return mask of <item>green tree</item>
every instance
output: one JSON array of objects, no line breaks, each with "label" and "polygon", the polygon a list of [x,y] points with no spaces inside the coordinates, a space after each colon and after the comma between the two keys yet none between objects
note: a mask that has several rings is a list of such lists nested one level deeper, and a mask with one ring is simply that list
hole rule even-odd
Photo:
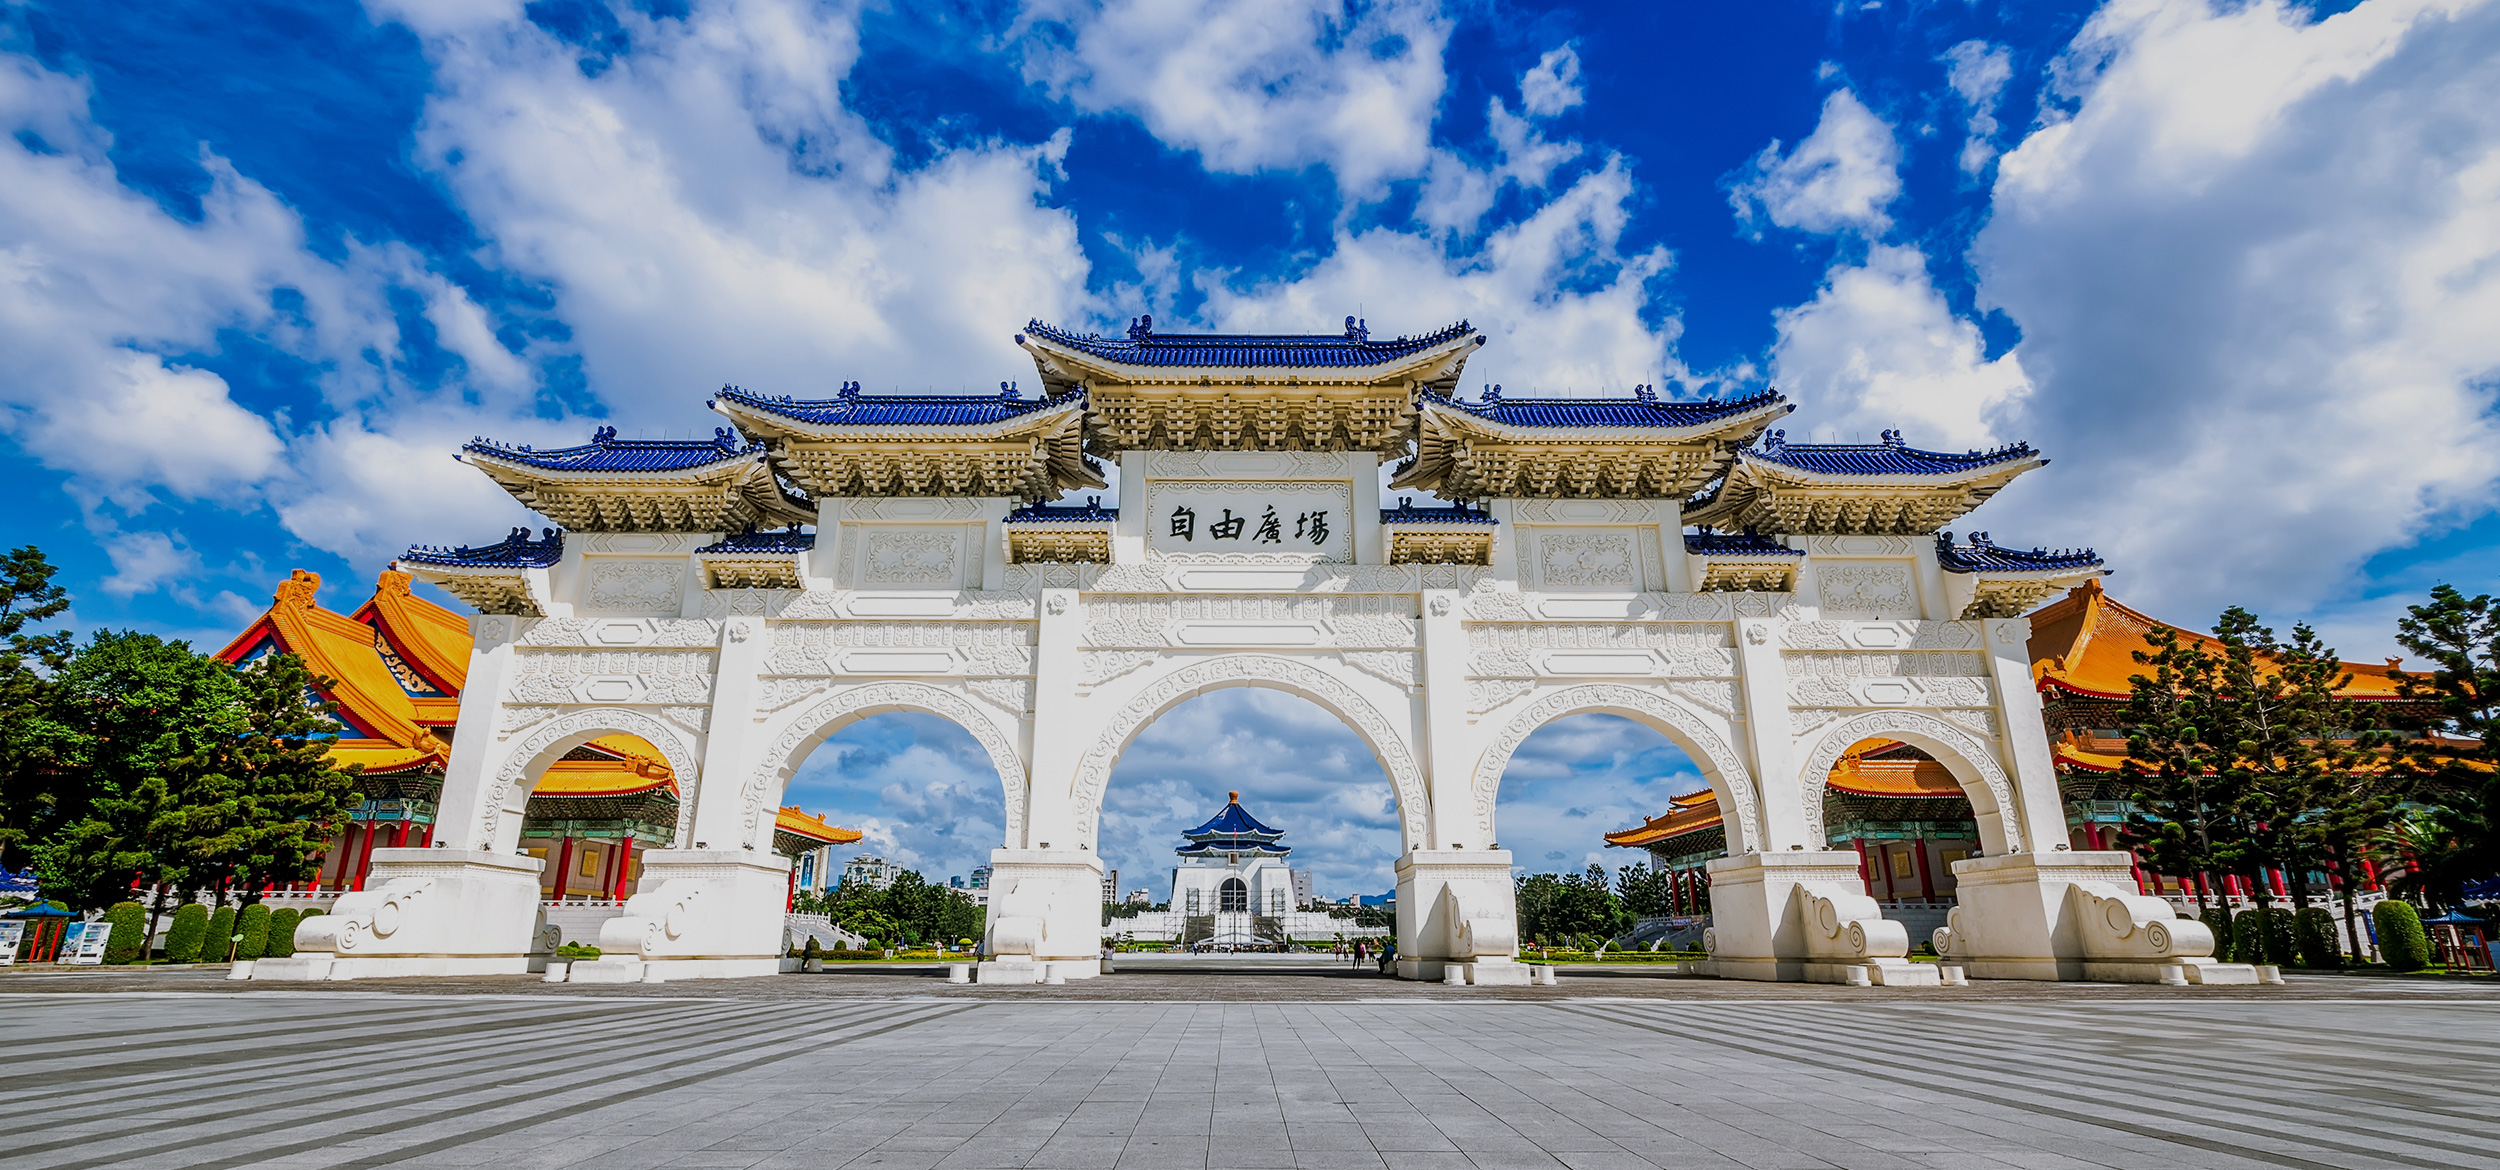
[{"label": "green tree", "polygon": [[2427,604],[2411,606],[2398,624],[2398,643],[2431,663],[2427,674],[2397,672],[2404,697],[2429,707],[2418,728],[2425,735],[2400,754],[2398,764],[2414,798],[2438,809],[2412,825],[2402,843],[2410,854],[2401,859],[2409,869],[2434,877],[2412,883],[2435,905],[2455,906],[2462,901],[2462,881],[2500,873],[2500,748],[2491,737],[2500,720],[2500,605],[2488,594],[2468,598],[2449,584],[2435,587]]},{"label": "green tree", "polygon": [[29,627],[61,616],[71,604],[65,589],[51,583],[56,571],[37,548],[25,545],[0,558],[0,866],[15,868],[28,864],[32,844],[84,807],[87,785],[74,740],[64,741],[64,729],[47,715],[54,679],[71,659],[75,648],[69,632],[35,633]]},{"label": "green tree", "polygon": [[1633,917],[1611,887],[1602,868],[1592,863],[1582,874],[1530,874],[1515,880],[1520,932],[1523,938],[1553,940],[1579,935],[1595,935],[1609,939],[1631,928]]},{"label": "green tree", "polygon": [[2119,830],[2122,842],[2156,871],[2199,876],[2198,902],[2204,908],[2211,874],[2220,871],[2240,840],[2235,789],[2208,734],[2222,702],[2218,690],[2222,662],[2197,642],[2181,640],[2174,629],[2156,625],[2146,637],[2154,652],[2135,652],[2135,660],[2153,671],[2130,677],[2128,758],[2122,767],[2131,784],[2131,811]]},{"label": "green tree", "polygon": [[254,901],[270,886],[310,878],[318,871],[320,855],[338,825],[360,801],[361,765],[337,767],[327,755],[337,739],[336,704],[316,697],[333,682],[312,674],[295,654],[269,654],[235,673],[238,733],[209,740],[198,753],[178,761],[190,797],[178,815],[180,846],[192,877],[238,890]]},{"label": "green tree", "polygon": [[1616,888],[1625,910],[1637,918],[1674,914],[1674,889],[1672,876],[1666,871],[1653,869],[1646,864],[1636,863],[1622,867],[1616,874]]}]

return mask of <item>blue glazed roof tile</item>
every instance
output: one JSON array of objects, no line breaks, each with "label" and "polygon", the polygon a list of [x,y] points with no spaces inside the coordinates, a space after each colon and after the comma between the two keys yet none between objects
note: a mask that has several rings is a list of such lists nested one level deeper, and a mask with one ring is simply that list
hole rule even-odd
[{"label": "blue glazed roof tile", "polygon": [[1411,497],[1401,497],[1399,506],[1381,510],[1381,522],[1385,524],[1408,523],[1458,523],[1492,525],[1498,522],[1484,510],[1472,509],[1463,503],[1439,507],[1414,505]]},{"label": "blue glazed roof tile", "polygon": [[1684,540],[1688,553],[1699,555],[1759,555],[1803,557],[1804,550],[1789,547],[1775,538],[1751,532],[1739,533],[1704,532],[1685,535]]},{"label": "blue glazed roof tile", "polygon": [[1005,522],[1012,523],[1050,522],[1063,523],[1091,523],[1117,521],[1118,508],[1101,506],[1101,496],[1089,496],[1086,503],[1079,505],[1029,504],[1017,508],[1006,515]]},{"label": "blue glazed roof tile", "polygon": [[719,541],[698,549],[698,554],[770,554],[803,552],[814,548],[815,534],[794,526],[786,529],[751,531],[730,535]]},{"label": "blue glazed roof tile", "polygon": [[542,539],[533,542],[526,527],[517,527],[501,542],[480,548],[465,546],[446,548],[427,546],[412,547],[399,559],[411,563],[456,567],[501,567],[538,568],[554,565],[562,556],[562,533],[552,528],[544,529]]},{"label": "blue glazed roof tile", "polygon": [[1956,546],[1952,532],[1938,532],[1936,549],[1940,567],[1949,572],[2021,572],[2092,569],[2103,565],[2103,560],[2090,548],[2051,550],[2036,548],[2027,551],[1996,546],[1986,532],[1972,533],[1969,545]]},{"label": "blue glazed roof tile", "polygon": [[918,426],[972,427],[990,425],[1037,411],[1054,408],[1082,398],[1081,393],[1026,399],[1007,382],[999,395],[869,395],[861,392],[858,382],[846,382],[835,400],[805,400],[756,394],[725,385],[715,398],[802,423],[827,427]]},{"label": "blue glazed roof tile", "polygon": [[1436,398],[1439,404],[1505,426],[1567,428],[1688,428],[1747,413],[1784,401],[1777,391],[1765,391],[1738,399],[1660,400],[1649,386],[1637,386],[1632,398],[1506,398],[1496,385],[1477,403],[1466,403],[1453,398]]},{"label": "blue glazed roof tile", "polygon": [[1465,320],[1424,336],[1383,341],[1370,341],[1366,327],[1349,317],[1344,335],[1287,335],[1153,334],[1150,315],[1131,327],[1125,340],[1075,334],[1033,319],[1024,332],[1065,348],[1123,364],[1152,367],[1262,367],[1351,368],[1387,364],[1446,344],[1475,332]]},{"label": "blue glazed roof tile", "polygon": [[1946,475],[2037,456],[2037,451],[2027,443],[2015,443],[1984,451],[1975,450],[1961,454],[1928,451],[1906,446],[1898,430],[1886,430],[1883,442],[1872,444],[1789,444],[1782,430],[1768,433],[1759,449],[1747,452],[1746,456],[1819,474],[1856,476],[1875,475]]},{"label": "blue glazed roof tile", "polygon": [[1213,839],[1194,842],[1175,851],[1179,856],[1205,856],[1229,853],[1259,853],[1280,855],[1290,853],[1290,848],[1270,842],[1247,838]]},{"label": "blue glazed roof tile", "polygon": [[1207,822],[1182,834],[1194,841],[1209,837],[1274,839],[1282,836],[1284,832],[1266,826],[1248,813],[1238,802],[1238,793],[1234,792],[1225,808]]},{"label": "blue glazed roof tile", "polygon": [[597,427],[591,443],[572,447],[538,450],[526,445],[514,446],[479,438],[463,446],[462,451],[552,471],[636,473],[660,473],[686,470],[744,456],[760,456],[765,449],[759,444],[744,443],[728,428],[717,428],[712,441],[619,440],[614,426]]}]

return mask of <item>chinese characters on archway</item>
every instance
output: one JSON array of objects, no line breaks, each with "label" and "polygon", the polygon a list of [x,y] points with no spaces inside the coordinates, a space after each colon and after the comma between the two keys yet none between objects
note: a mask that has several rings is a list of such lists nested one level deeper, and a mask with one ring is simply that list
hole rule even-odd
[{"label": "chinese characters on archway", "polygon": [[[1275,545],[1308,543],[1313,546],[1325,546],[1331,532],[1328,509],[1292,512],[1290,536],[1285,531],[1286,515],[1269,504],[1255,519],[1247,514],[1237,515],[1230,506],[1217,509],[1220,515],[1207,517],[1202,527],[1207,542],[1239,542]],[[1173,507],[1169,515],[1169,536],[1174,540],[1196,544],[1201,534],[1201,517],[1196,509],[1185,505]]]}]

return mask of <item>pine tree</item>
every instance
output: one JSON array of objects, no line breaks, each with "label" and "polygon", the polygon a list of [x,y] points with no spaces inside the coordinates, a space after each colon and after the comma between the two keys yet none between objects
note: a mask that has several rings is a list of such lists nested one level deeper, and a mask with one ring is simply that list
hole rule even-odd
[{"label": "pine tree", "polygon": [[[2173,628],[2157,625],[2146,636],[2154,652],[2135,652],[2136,662],[2154,669],[2130,678],[2128,757],[2122,768],[2131,782],[2131,811],[2120,829],[2121,841],[2155,871],[2204,877],[2221,869],[2239,841],[2234,786],[2222,767],[2223,756],[2209,741],[2209,729],[2221,703],[2218,693],[2219,660],[2195,642],[2183,642]],[[2204,906],[2209,881],[2198,882],[2199,907]]]},{"label": "pine tree", "polygon": [[59,617],[71,604],[65,589],[51,583],[55,570],[36,547],[24,545],[0,558],[0,867],[16,868],[28,863],[32,844],[84,809],[87,783],[77,759],[77,743],[46,712],[54,679],[75,652],[69,632],[31,633],[27,627]]},{"label": "pine tree", "polygon": [[2433,713],[2419,722],[2426,738],[2408,746],[2399,758],[2399,768],[2416,798],[2437,808],[2417,823],[2404,843],[2408,882],[2439,906],[2461,903],[2463,879],[2500,872],[2500,745],[2493,742],[2493,732],[2500,727],[2500,605],[2487,593],[2469,599],[2450,585],[2436,586],[2428,603],[2409,607],[2399,624],[2398,643],[2432,663],[2428,674],[2398,673],[2404,697],[2430,705]]},{"label": "pine tree", "polygon": [[303,880],[317,873],[320,853],[343,817],[360,801],[360,766],[336,767],[327,756],[336,739],[338,704],[318,699],[316,688],[328,689],[332,681],[314,676],[294,654],[268,654],[235,673],[239,733],[207,742],[198,753],[181,761],[182,770],[193,782],[183,816],[190,869],[196,878],[227,883],[253,901],[273,885]]},{"label": "pine tree", "polygon": [[[2276,657],[2277,674],[2290,703],[2286,712],[2298,749],[2286,763],[2285,791],[2296,793],[2301,810],[2289,827],[2296,861],[2306,870],[2312,863],[2332,874],[2344,892],[2345,926],[2353,955],[2365,954],[2354,898],[2363,875],[2359,863],[2371,840],[2384,830],[2398,803],[2381,752],[2393,738],[2375,727],[2377,715],[2342,694],[2353,682],[2332,648],[2324,646],[2310,626],[2299,625]],[[2303,916],[2308,915],[2303,883],[2295,883]]]}]

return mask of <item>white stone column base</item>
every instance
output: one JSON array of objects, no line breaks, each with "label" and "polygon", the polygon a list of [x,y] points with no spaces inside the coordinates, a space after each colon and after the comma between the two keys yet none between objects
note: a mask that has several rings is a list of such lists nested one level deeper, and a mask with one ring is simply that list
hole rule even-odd
[{"label": "white stone column base", "polygon": [[1445,981],[1448,963],[1470,964],[1487,958],[1514,959],[1517,948],[1515,895],[1510,872],[1512,856],[1508,850],[1413,850],[1398,859],[1395,867],[1398,914],[1397,974],[1404,980]]},{"label": "white stone column base", "polygon": [[[731,977],[778,973],[786,952],[788,860],[752,850],[654,850],[641,855],[643,867],[638,887],[621,914],[600,924],[601,959],[575,969],[616,961],[644,963],[643,981]],[[622,981],[604,970],[592,978]]]},{"label": "white stone column base", "polygon": [[1467,984],[1477,986],[1529,986],[1534,983],[1535,968],[1508,957],[1487,957],[1462,964],[1452,964],[1463,968]]},{"label": "white stone column base", "polygon": [[366,978],[523,974],[542,966],[555,944],[555,931],[542,921],[538,879],[544,863],[533,857],[470,850],[393,848],[374,850],[365,890],[340,895],[329,913],[305,920],[296,928],[294,957],[257,962],[250,973],[254,981],[330,981]]},{"label": "white stone column base", "polygon": [[2175,910],[2162,900],[2132,893],[2134,882],[2128,854],[2108,851],[2055,851],[1974,858],[1954,863],[1957,904],[1933,939],[1938,954],[1975,978],[2166,983],[2164,968],[2174,968],[2193,981],[2186,967],[2210,968],[2214,939],[2202,922],[2177,918]]},{"label": "white stone column base", "polygon": [[[1811,952],[1797,894],[1799,886],[1863,888],[1855,852],[1798,850],[1782,853],[1753,853],[1708,861],[1712,926],[1704,932],[1704,948],[1711,958],[1697,965],[1700,973],[1726,979],[1794,982],[1807,980]],[[1824,981],[1846,982],[1846,973],[1833,969]],[[1848,966],[1828,958],[1816,966]]]},{"label": "white stone column base", "polygon": [[[1105,867],[1091,850],[997,850],[992,853],[988,914],[984,932],[984,953],[996,961],[1049,965],[1032,980],[1040,983],[1054,970],[1064,978],[1090,978],[1100,974],[1100,952],[1103,936],[1101,882]],[[990,962],[983,962],[981,982],[990,982]],[[1001,972],[1000,981],[1011,981],[1013,973]]]}]

